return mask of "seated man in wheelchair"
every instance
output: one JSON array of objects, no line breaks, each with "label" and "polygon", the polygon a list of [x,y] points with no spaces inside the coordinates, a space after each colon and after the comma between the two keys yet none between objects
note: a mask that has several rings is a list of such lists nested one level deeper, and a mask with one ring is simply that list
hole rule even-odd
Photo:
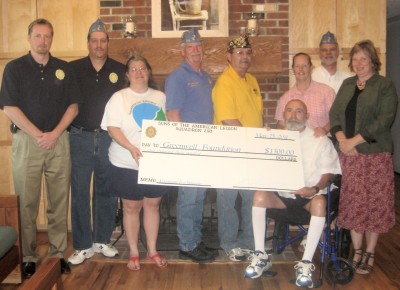
[{"label": "seated man in wheelchair", "polygon": [[295,265],[296,283],[297,286],[312,288],[313,284],[312,279],[312,272],[315,268],[312,262],[313,256],[324,228],[326,212],[326,187],[332,175],[341,173],[340,165],[337,153],[331,141],[326,136],[316,137],[313,134],[313,130],[306,126],[306,122],[308,118],[307,107],[302,101],[295,99],[288,102],[285,107],[284,114],[285,126],[287,130],[296,130],[300,132],[300,139],[302,151],[305,187],[293,192],[273,192],[257,191],[254,196],[252,211],[252,219],[255,245],[255,249],[251,263],[246,269],[245,276],[251,278],[258,278],[272,266],[265,249],[266,213],[267,209],[290,209],[302,207],[311,213],[311,218],[308,230],[308,239],[302,260]]}]

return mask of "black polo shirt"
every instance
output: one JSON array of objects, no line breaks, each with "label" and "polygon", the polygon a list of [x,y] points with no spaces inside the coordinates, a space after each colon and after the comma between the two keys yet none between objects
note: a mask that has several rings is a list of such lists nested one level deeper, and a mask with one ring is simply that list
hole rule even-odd
[{"label": "black polo shirt", "polygon": [[79,113],[73,122],[73,125],[84,128],[88,130],[93,130],[99,128],[103,117],[105,107],[108,101],[114,93],[122,88],[125,82],[125,66],[109,57],[99,72],[96,71],[91,62],[89,56],[81,59],[73,61],[71,63],[77,77],[79,86],[82,93],[83,101],[79,107]]},{"label": "black polo shirt", "polygon": [[69,106],[72,104],[80,102],[80,92],[78,87],[76,78],[69,63],[54,57],[50,56],[48,63],[44,66],[36,62],[32,57],[30,53],[12,61],[7,64],[5,68],[0,93],[0,107],[2,110],[4,106],[15,106],[19,108],[34,125],[44,132],[52,131],[58,124]]}]

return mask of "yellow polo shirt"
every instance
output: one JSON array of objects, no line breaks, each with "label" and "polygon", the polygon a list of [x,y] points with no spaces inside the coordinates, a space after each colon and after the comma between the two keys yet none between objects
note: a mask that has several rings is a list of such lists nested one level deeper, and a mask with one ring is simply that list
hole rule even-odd
[{"label": "yellow polo shirt", "polygon": [[239,120],[244,127],[255,127],[259,128],[263,127],[263,105],[260,91],[258,83],[255,77],[248,73],[246,73],[245,78],[241,78],[236,72],[230,64],[229,66],[218,79],[212,91],[212,97],[214,108],[214,124],[222,125],[222,120],[235,119]]}]

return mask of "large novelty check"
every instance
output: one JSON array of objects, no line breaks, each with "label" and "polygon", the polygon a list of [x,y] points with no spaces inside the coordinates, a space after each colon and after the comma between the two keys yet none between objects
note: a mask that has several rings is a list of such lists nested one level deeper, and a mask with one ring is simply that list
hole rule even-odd
[{"label": "large novelty check", "polygon": [[152,121],[144,120],[142,128],[141,151],[144,156],[140,159],[139,172],[139,183],[173,186],[203,187],[259,190],[290,191],[296,190],[304,186],[302,159],[298,132],[283,130],[267,130],[263,128],[251,128],[171,122],[165,121]]}]

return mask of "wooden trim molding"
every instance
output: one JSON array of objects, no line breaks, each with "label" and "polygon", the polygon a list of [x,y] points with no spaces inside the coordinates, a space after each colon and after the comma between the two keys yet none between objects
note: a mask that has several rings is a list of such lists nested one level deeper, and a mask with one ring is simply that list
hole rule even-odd
[{"label": "wooden trim molding", "polygon": [[[180,39],[163,38],[163,39],[136,38],[136,39],[114,39],[110,41],[109,48],[109,56],[125,64],[127,59],[135,54],[139,54],[146,58],[152,67],[153,75],[156,77],[166,76],[170,73],[182,62],[182,58],[180,46]],[[283,37],[255,37],[250,39],[254,54],[252,64],[249,72],[255,75],[274,75],[282,72],[282,47]],[[227,46],[231,38],[225,37],[220,37],[216,38],[205,38],[204,41],[205,52],[203,68],[212,75],[220,75],[228,65],[226,56]]]}]

